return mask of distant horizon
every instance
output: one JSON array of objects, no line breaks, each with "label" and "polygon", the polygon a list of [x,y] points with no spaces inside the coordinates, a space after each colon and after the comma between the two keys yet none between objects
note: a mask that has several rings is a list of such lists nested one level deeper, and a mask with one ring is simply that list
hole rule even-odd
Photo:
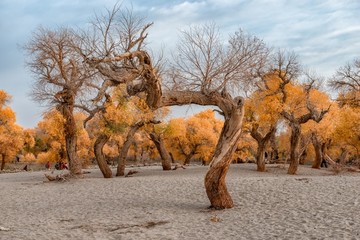
[{"label": "distant horizon", "polygon": [[[358,51],[360,47],[360,19],[357,15],[360,11],[360,2],[353,0],[337,1],[333,0],[317,1],[256,0],[252,1],[224,0],[192,0],[187,1],[177,0],[169,2],[165,1],[126,0],[122,2],[124,7],[131,7],[135,13],[146,17],[149,22],[154,22],[154,26],[149,29],[148,46],[155,52],[164,46],[167,51],[171,51],[177,41],[179,30],[187,29],[189,25],[195,25],[212,22],[218,25],[222,34],[226,36],[241,28],[245,31],[255,35],[270,46],[295,52],[304,66],[327,78],[331,77],[337,69],[359,56]],[[66,0],[52,1],[24,0],[5,0],[0,3],[0,30],[2,37],[0,41],[0,79],[1,83],[0,88],[13,97],[10,106],[16,113],[18,124],[25,128],[34,128],[41,119],[45,109],[38,103],[32,101],[29,95],[34,81],[30,73],[25,67],[25,54],[18,48],[30,40],[32,32],[40,25],[51,28],[62,26],[79,27],[85,26],[93,16],[113,7],[119,1],[109,0],[103,1],[99,0],[79,1]]]}]

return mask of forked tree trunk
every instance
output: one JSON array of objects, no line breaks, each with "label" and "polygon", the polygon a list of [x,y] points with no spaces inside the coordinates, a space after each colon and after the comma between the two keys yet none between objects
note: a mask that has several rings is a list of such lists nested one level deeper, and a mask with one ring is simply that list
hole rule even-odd
[{"label": "forked tree trunk", "polygon": [[156,147],[160,155],[162,162],[163,171],[164,170],[171,170],[171,157],[166,149],[163,141],[160,136],[154,133],[151,133],[150,136]]},{"label": "forked tree trunk", "polygon": [[190,153],[185,155],[184,165],[189,165],[194,154],[193,152]]},{"label": "forked tree trunk", "polygon": [[297,149],[299,142],[301,134],[300,124],[292,123],[291,124],[291,130],[290,149],[290,165],[288,169],[288,174],[292,175],[296,174],[298,167],[299,163],[299,159],[297,151]]},{"label": "forked tree trunk", "polygon": [[299,142],[301,134],[301,124],[303,124],[307,122],[312,119],[313,120],[318,123],[320,122],[325,115],[329,110],[329,108],[326,110],[321,110],[320,112],[316,111],[312,105],[309,102],[308,95],[309,97],[309,90],[312,88],[307,88],[306,90],[307,104],[307,108],[309,112],[297,118],[296,119],[294,115],[283,110],[281,113],[290,123],[291,130],[290,149],[290,165],[288,170],[288,174],[295,175],[299,164],[299,159],[297,151],[297,149]]},{"label": "forked tree trunk", "polygon": [[[125,174],[126,159],[127,157],[128,151],[130,147],[134,140],[134,136],[137,130],[145,124],[143,122],[139,122],[139,123],[134,124],[130,129],[127,135],[127,137],[120,152],[119,158],[118,159],[118,163],[116,176],[124,176]],[[136,153],[135,156],[136,158]]]},{"label": "forked tree trunk", "polygon": [[255,124],[252,129],[251,132],[251,136],[257,141],[258,145],[256,157],[257,169],[257,171],[261,172],[265,172],[266,171],[265,158],[265,152],[266,146],[271,139],[271,138],[274,134],[276,130],[276,128],[275,127],[271,127],[268,133],[264,136],[258,131],[258,127],[260,127],[256,124]]},{"label": "forked tree trunk", "polygon": [[5,162],[6,164],[5,160],[7,160],[4,158],[6,158],[4,154],[2,154],[1,168],[0,170],[4,170],[5,166]]},{"label": "forked tree trunk", "polygon": [[189,165],[192,158],[194,156],[196,147],[194,149],[191,145],[190,149],[191,149],[189,153],[187,153],[186,148],[188,146],[184,146],[181,142],[179,138],[177,138],[178,142],[178,145],[181,152],[185,157],[183,164],[184,165]]},{"label": "forked tree trunk", "polygon": [[65,94],[63,95],[64,103],[60,105],[60,111],[65,119],[64,130],[65,136],[66,152],[67,158],[69,162],[69,168],[71,176],[82,175],[82,164],[81,160],[77,156],[77,128],[75,120],[73,113],[74,103],[74,96],[71,94],[67,94],[68,91],[65,91]]},{"label": "forked tree trunk", "polygon": [[206,192],[211,204],[211,208],[219,209],[232,208],[234,204],[232,199],[227,189],[225,179],[230,165],[232,161],[232,156],[237,146],[241,133],[241,129],[243,118],[244,111],[242,101],[239,101],[236,105],[232,107],[231,112],[224,112],[225,116],[225,120],[224,125],[217,144],[214,155],[210,164],[210,167],[205,177],[205,184]]},{"label": "forked tree trunk", "polygon": [[106,143],[109,139],[109,138],[110,137],[105,134],[101,134],[96,140],[94,146],[94,151],[97,162],[100,169],[105,179],[106,178],[112,178],[112,172],[109,166],[108,165],[103,152],[103,148]]}]

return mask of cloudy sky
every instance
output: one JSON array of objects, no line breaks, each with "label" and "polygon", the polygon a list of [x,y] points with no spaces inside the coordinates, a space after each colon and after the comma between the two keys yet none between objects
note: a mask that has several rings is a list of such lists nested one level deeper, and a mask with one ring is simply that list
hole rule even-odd
[{"label": "cloudy sky", "polygon": [[[185,29],[190,25],[213,22],[217,24],[225,35],[232,33],[240,28],[257,36],[262,39],[271,46],[295,51],[299,56],[302,63],[309,68],[326,77],[331,76],[337,68],[360,56],[360,1],[356,0],[212,0],[151,0],[125,0],[121,3],[128,6],[132,5],[133,10],[143,15],[150,21],[155,22],[149,33],[150,47],[156,49],[162,46],[170,50],[176,41],[179,30]],[[38,103],[32,102],[29,96],[33,80],[28,71],[24,66],[25,56],[20,46],[29,41],[32,32],[40,25],[48,27],[69,26],[75,26],[80,27],[86,25],[95,14],[113,6],[118,0],[0,0],[0,88],[13,96],[11,107],[16,112],[18,124],[24,127],[35,127],[44,109],[40,108]]]}]

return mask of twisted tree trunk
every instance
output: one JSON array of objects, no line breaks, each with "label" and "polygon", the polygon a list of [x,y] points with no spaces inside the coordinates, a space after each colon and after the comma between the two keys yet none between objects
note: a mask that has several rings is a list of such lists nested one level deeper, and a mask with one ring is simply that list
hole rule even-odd
[{"label": "twisted tree trunk", "polygon": [[[313,108],[309,102],[308,98],[307,101],[307,108],[310,112],[308,113],[296,118],[295,117],[294,115],[284,110],[281,113],[289,122],[291,128],[290,149],[290,165],[288,170],[288,174],[292,175],[296,174],[297,169],[299,164],[299,158],[297,150],[299,144],[301,133],[301,124],[303,124],[307,122],[312,119],[313,120],[318,123],[320,122],[325,115],[329,110],[329,108],[326,110],[322,110],[318,112]],[[308,96],[308,91],[307,93],[307,98]]]},{"label": "twisted tree trunk", "polygon": [[301,131],[300,124],[292,123],[291,124],[291,129],[290,148],[290,165],[288,169],[288,174],[292,175],[296,174],[297,169],[299,164],[299,159],[297,151],[297,147],[299,143],[300,139]]},{"label": "twisted tree trunk", "polygon": [[323,159],[322,151],[321,147],[321,143],[315,135],[313,135],[312,138],[312,142],[314,147],[315,153],[315,159],[313,163],[312,168],[320,169],[321,167],[321,163]]},{"label": "twisted tree trunk", "polygon": [[179,91],[174,90],[167,92],[162,92],[160,78],[157,73],[157,69],[152,66],[151,59],[145,51],[135,51],[137,52],[128,53],[112,58],[99,60],[103,63],[115,61],[121,61],[126,58],[133,58],[138,60],[138,65],[136,69],[142,78],[137,81],[126,81],[127,85],[127,92],[131,95],[135,95],[141,92],[145,93],[146,98],[146,102],[150,108],[155,109],[166,106],[196,104],[204,106],[207,105],[212,105],[220,108],[225,118],[225,122],[208,171],[205,177],[205,186],[207,195],[213,208],[218,209],[230,208],[233,207],[233,202],[227,190],[225,182],[225,178],[232,160],[232,155],[236,149],[241,132],[241,128],[244,114],[244,103],[241,97],[232,98],[226,91],[226,83],[214,91],[209,88],[210,84],[208,83],[209,79],[202,84],[200,91],[193,91],[189,90]]},{"label": "twisted tree trunk", "polygon": [[109,139],[109,136],[105,134],[101,134],[96,140],[94,146],[94,151],[97,162],[100,169],[105,179],[106,178],[112,178],[112,172],[109,166],[108,165],[103,153],[103,148],[106,143]]},{"label": "twisted tree trunk", "polygon": [[210,164],[210,167],[205,177],[205,184],[206,192],[211,204],[211,207],[217,209],[232,208],[234,204],[230,195],[227,189],[225,179],[230,165],[232,161],[232,156],[237,147],[238,141],[240,137],[244,111],[244,107],[242,101],[238,100],[238,102],[234,104],[229,112],[224,112],[225,118],[225,122],[216,147],[215,152]]},{"label": "twisted tree trunk", "polygon": [[0,170],[4,170],[6,162],[5,163],[6,158],[5,154],[2,154],[2,157],[1,166]]},{"label": "twisted tree trunk", "polygon": [[66,89],[58,94],[57,98],[61,99],[61,103],[58,107],[58,109],[64,117],[65,121],[64,127],[65,139],[66,152],[67,158],[69,162],[69,169],[72,176],[82,175],[82,161],[77,156],[77,128],[75,119],[73,113],[74,105],[75,101],[75,97],[71,90]]},{"label": "twisted tree trunk", "polygon": [[163,171],[164,170],[171,170],[171,157],[166,149],[163,141],[160,136],[154,133],[151,133],[150,136],[156,147],[160,155],[162,162]]},{"label": "twisted tree trunk", "polygon": [[118,159],[118,163],[116,176],[124,176],[125,174],[126,159],[127,157],[128,151],[130,147],[134,140],[134,136],[137,130],[144,125],[144,122],[141,121],[133,125],[130,129],[127,135],[127,137],[120,152],[119,158]]},{"label": "twisted tree trunk", "polygon": [[185,155],[184,165],[189,165],[193,156],[194,156],[195,152],[196,151],[192,151],[188,154],[186,154],[183,150],[183,154]]},{"label": "twisted tree trunk", "polygon": [[266,146],[271,139],[271,138],[274,134],[276,130],[276,128],[275,127],[271,127],[269,131],[269,133],[268,131],[264,137],[258,130],[259,125],[255,124],[252,129],[251,132],[251,136],[257,141],[258,145],[258,147],[256,157],[257,167],[257,171],[261,172],[265,172],[266,171],[265,158],[265,152]]}]

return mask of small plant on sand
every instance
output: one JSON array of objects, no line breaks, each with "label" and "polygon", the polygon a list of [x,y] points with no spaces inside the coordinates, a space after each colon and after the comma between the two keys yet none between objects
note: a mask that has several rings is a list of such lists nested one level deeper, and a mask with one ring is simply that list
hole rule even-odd
[{"label": "small plant on sand", "polygon": [[221,222],[222,221],[221,218],[219,218],[216,214],[210,218],[210,221],[213,222]]}]

